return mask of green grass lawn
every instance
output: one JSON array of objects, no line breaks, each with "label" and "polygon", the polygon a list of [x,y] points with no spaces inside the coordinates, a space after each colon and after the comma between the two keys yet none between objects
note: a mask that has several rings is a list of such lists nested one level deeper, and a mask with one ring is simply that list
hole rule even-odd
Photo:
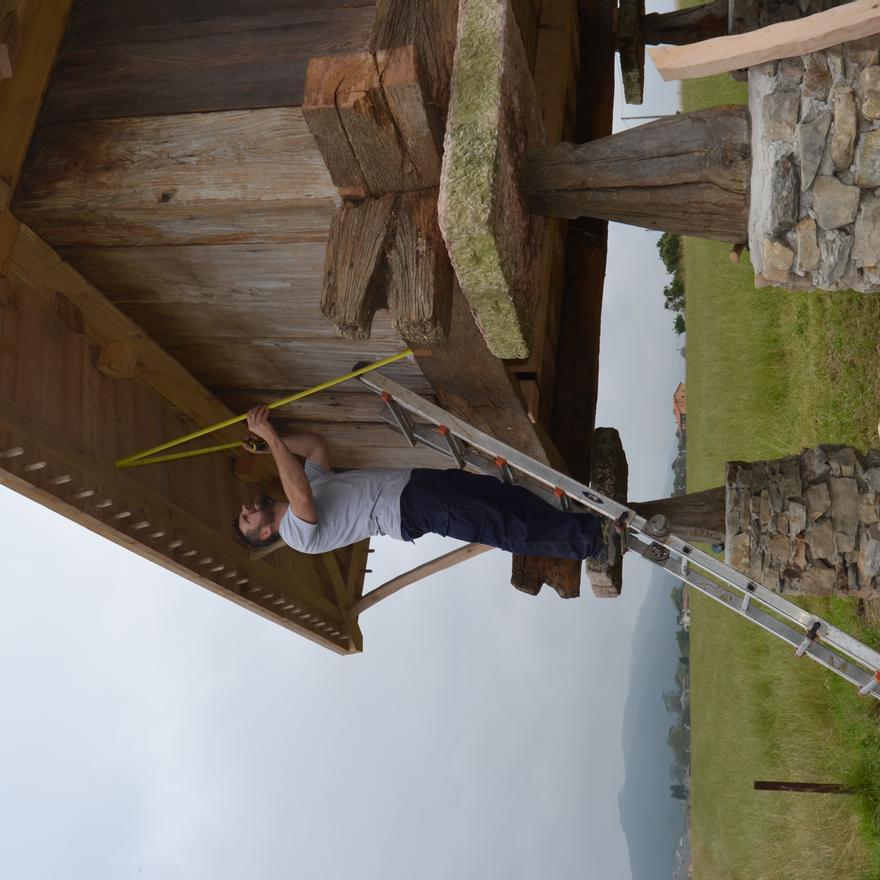
[{"label": "green grass lawn", "polygon": [[[777,880],[843,880],[880,877],[880,703],[859,699],[852,688],[807,660],[795,660],[790,649],[711,602],[696,597],[691,633],[692,763],[692,819],[695,880]],[[688,489],[694,491],[721,484],[726,460],[778,457],[819,442],[845,442],[864,448],[877,445],[877,423],[880,418],[880,296],[838,293],[791,294],[773,288],[755,290],[747,254],[737,266],[728,261],[729,245],[690,238],[685,243],[687,391],[688,395]],[[745,100],[745,88],[725,76],[686,83],[681,100],[685,110]],[[852,600],[813,600],[811,609],[880,648],[878,615],[870,625]],[[859,788],[857,796],[756,793],[751,789],[754,779],[846,782]]]}]

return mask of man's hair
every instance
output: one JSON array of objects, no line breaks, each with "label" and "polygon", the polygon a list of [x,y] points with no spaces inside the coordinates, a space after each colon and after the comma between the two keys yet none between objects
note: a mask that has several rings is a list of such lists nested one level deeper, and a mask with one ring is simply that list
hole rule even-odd
[{"label": "man's hair", "polygon": [[247,532],[243,531],[239,524],[239,519],[237,516],[232,522],[234,534],[239,541],[251,549],[261,549],[269,546],[273,544],[278,540],[280,536],[278,531],[274,531],[266,538],[262,540],[259,536],[260,527],[255,528]]}]

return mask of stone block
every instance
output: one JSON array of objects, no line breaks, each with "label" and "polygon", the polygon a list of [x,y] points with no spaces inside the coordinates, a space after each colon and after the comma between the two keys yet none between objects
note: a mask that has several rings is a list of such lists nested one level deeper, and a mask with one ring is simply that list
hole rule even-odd
[{"label": "stone block", "polygon": [[823,559],[831,561],[837,561],[837,550],[835,540],[834,529],[830,520],[824,519],[807,529],[805,534],[807,543],[809,547],[812,560]]},{"label": "stone block", "polygon": [[763,268],[762,274],[769,281],[783,283],[787,281],[794,262],[794,252],[783,243],[770,239],[764,239],[762,248]]},{"label": "stone block", "polygon": [[832,229],[823,232],[819,239],[821,260],[819,268],[815,274],[816,286],[821,289],[829,289],[836,285],[846,272],[853,244],[853,238],[847,231],[839,229]]},{"label": "stone block", "polygon": [[804,74],[804,63],[800,57],[795,57],[780,60],[778,64],[774,61],[775,71],[769,74],[771,76],[776,75],[778,81],[783,88],[791,89],[800,85]]},{"label": "stone block", "polygon": [[789,532],[792,538],[803,532],[806,527],[807,519],[807,511],[804,505],[800,502],[789,500],[787,508],[787,513],[789,524]]},{"label": "stone block", "polygon": [[800,462],[798,457],[791,457],[782,461],[780,467],[780,487],[784,496],[787,498],[799,497],[802,493],[802,483],[800,473]]},{"label": "stone block", "polygon": [[771,514],[771,507],[769,490],[766,489],[761,492],[759,499],[759,520],[762,526],[766,527],[769,523]]},{"label": "stone block", "polygon": [[798,124],[796,137],[800,162],[800,187],[802,191],[809,189],[815,178],[821,160],[826,148],[827,135],[831,124],[832,114],[830,110],[825,110],[820,112],[811,114]]},{"label": "stone block", "polygon": [[811,522],[815,522],[823,516],[830,508],[831,504],[828,486],[824,483],[818,483],[808,488],[806,492],[807,511]]},{"label": "stone block", "polygon": [[771,557],[783,563],[787,563],[792,555],[792,546],[788,535],[777,533],[770,538],[769,545],[769,553]]},{"label": "stone block", "polygon": [[810,483],[816,482],[828,476],[830,472],[827,462],[827,453],[820,445],[806,450],[801,454],[803,478]]},{"label": "stone block", "polygon": [[880,198],[872,194],[863,197],[859,209],[854,232],[852,256],[857,267],[876,267],[880,261]]},{"label": "stone block", "polygon": [[880,516],[877,511],[877,495],[873,492],[861,493],[859,499],[859,518],[862,524],[867,525],[871,525],[880,522]]},{"label": "stone block", "polygon": [[836,476],[850,477],[854,477],[858,463],[855,451],[852,447],[843,447],[834,453],[837,468],[833,468],[832,474]]},{"label": "stone block", "polygon": [[827,596],[834,592],[838,579],[837,572],[832,568],[817,565],[813,565],[801,574],[796,583],[796,590],[804,595]]},{"label": "stone block", "polygon": [[831,519],[836,530],[845,534],[855,535],[859,525],[859,496],[857,484],[855,479],[846,477],[832,477],[829,481],[829,488],[831,504]]},{"label": "stone block", "polygon": [[855,96],[852,88],[847,85],[839,84],[834,86],[832,94],[833,106],[833,130],[830,148],[831,159],[835,170],[840,171],[848,170],[853,161],[855,141],[858,126]]},{"label": "stone block", "polygon": [[868,188],[880,186],[880,130],[872,130],[864,133],[859,137],[855,160],[856,170],[856,183],[859,187]]},{"label": "stone block", "polygon": [[803,57],[804,73],[801,83],[803,94],[819,101],[826,101],[832,81],[832,77],[824,52],[814,52]]},{"label": "stone block", "polygon": [[873,466],[875,467],[870,467],[863,473],[863,478],[867,486],[874,492],[880,492],[880,466]]},{"label": "stone block", "polygon": [[797,165],[792,156],[787,155],[781,157],[772,167],[770,178],[769,232],[772,237],[778,237],[793,227],[799,218],[799,173]]},{"label": "stone block", "polygon": [[826,230],[837,229],[853,222],[856,218],[860,195],[858,187],[844,185],[837,178],[830,176],[819,176],[815,180],[813,191],[814,209],[818,225]]},{"label": "stone block", "polygon": [[798,92],[793,90],[779,90],[766,95],[761,102],[761,111],[764,134],[768,139],[778,141],[789,141],[793,138],[798,117],[800,98]]},{"label": "stone block", "polygon": [[807,567],[807,541],[803,538],[797,538],[794,543],[793,553],[790,565],[802,572]]},{"label": "stone block", "polygon": [[794,268],[796,273],[803,276],[818,268],[820,260],[820,252],[817,240],[816,223],[812,218],[806,217],[795,226],[795,238],[796,254]]},{"label": "stone block", "polygon": [[863,585],[870,583],[880,572],[880,525],[871,525],[862,532],[861,536],[857,566],[860,578]]},{"label": "stone block", "polygon": [[842,80],[845,75],[845,64],[842,45],[838,45],[825,50],[826,61],[833,80],[836,83]]},{"label": "stone block", "polygon": [[748,572],[750,564],[750,536],[745,533],[741,533],[734,536],[732,540],[728,541],[726,545],[726,549],[727,563],[737,570],[744,573]]},{"label": "stone block", "polygon": [[848,75],[854,76],[858,68],[863,68],[878,64],[878,56],[880,56],[880,40],[876,35],[843,43],[844,57],[847,63],[847,71]]}]

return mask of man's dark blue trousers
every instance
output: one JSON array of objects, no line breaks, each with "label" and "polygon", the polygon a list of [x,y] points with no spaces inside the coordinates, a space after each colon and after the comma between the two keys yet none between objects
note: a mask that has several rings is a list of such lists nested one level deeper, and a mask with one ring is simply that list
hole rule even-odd
[{"label": "man's dark blue trousers", "polygon": [[567,513],[546,503],[524,488],[507,484],[495,478],[452,469],[414,469],[400,500],[402,538],[411,541],[426,533],[434,533],[473,543],[480,543],[524,555],[584,559],[597,553],[604,543],[599,518],[589,513]]}]

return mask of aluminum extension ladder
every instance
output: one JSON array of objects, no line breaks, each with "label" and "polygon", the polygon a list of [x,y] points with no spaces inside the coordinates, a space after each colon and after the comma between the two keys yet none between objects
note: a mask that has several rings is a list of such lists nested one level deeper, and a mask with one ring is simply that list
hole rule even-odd
[{"label": "aluminum extension ladder", "polygon": [[656,516],[646,520],[626,506],[524,454],[455,417],[376,371],[358,378],[365,387],[380,395],[385,405],[384,420],[413,446],[420,444],[450,458],[459,468],[467,467],[517,485],[566,510],[584,508],[612,520],[625,530],[626,546],[694,588],[791,645],[798,657],[808,656],[857,687],[860,696],[870,695],[880,700],[880,653],[694,546],[673,535],[666,517]]}]

